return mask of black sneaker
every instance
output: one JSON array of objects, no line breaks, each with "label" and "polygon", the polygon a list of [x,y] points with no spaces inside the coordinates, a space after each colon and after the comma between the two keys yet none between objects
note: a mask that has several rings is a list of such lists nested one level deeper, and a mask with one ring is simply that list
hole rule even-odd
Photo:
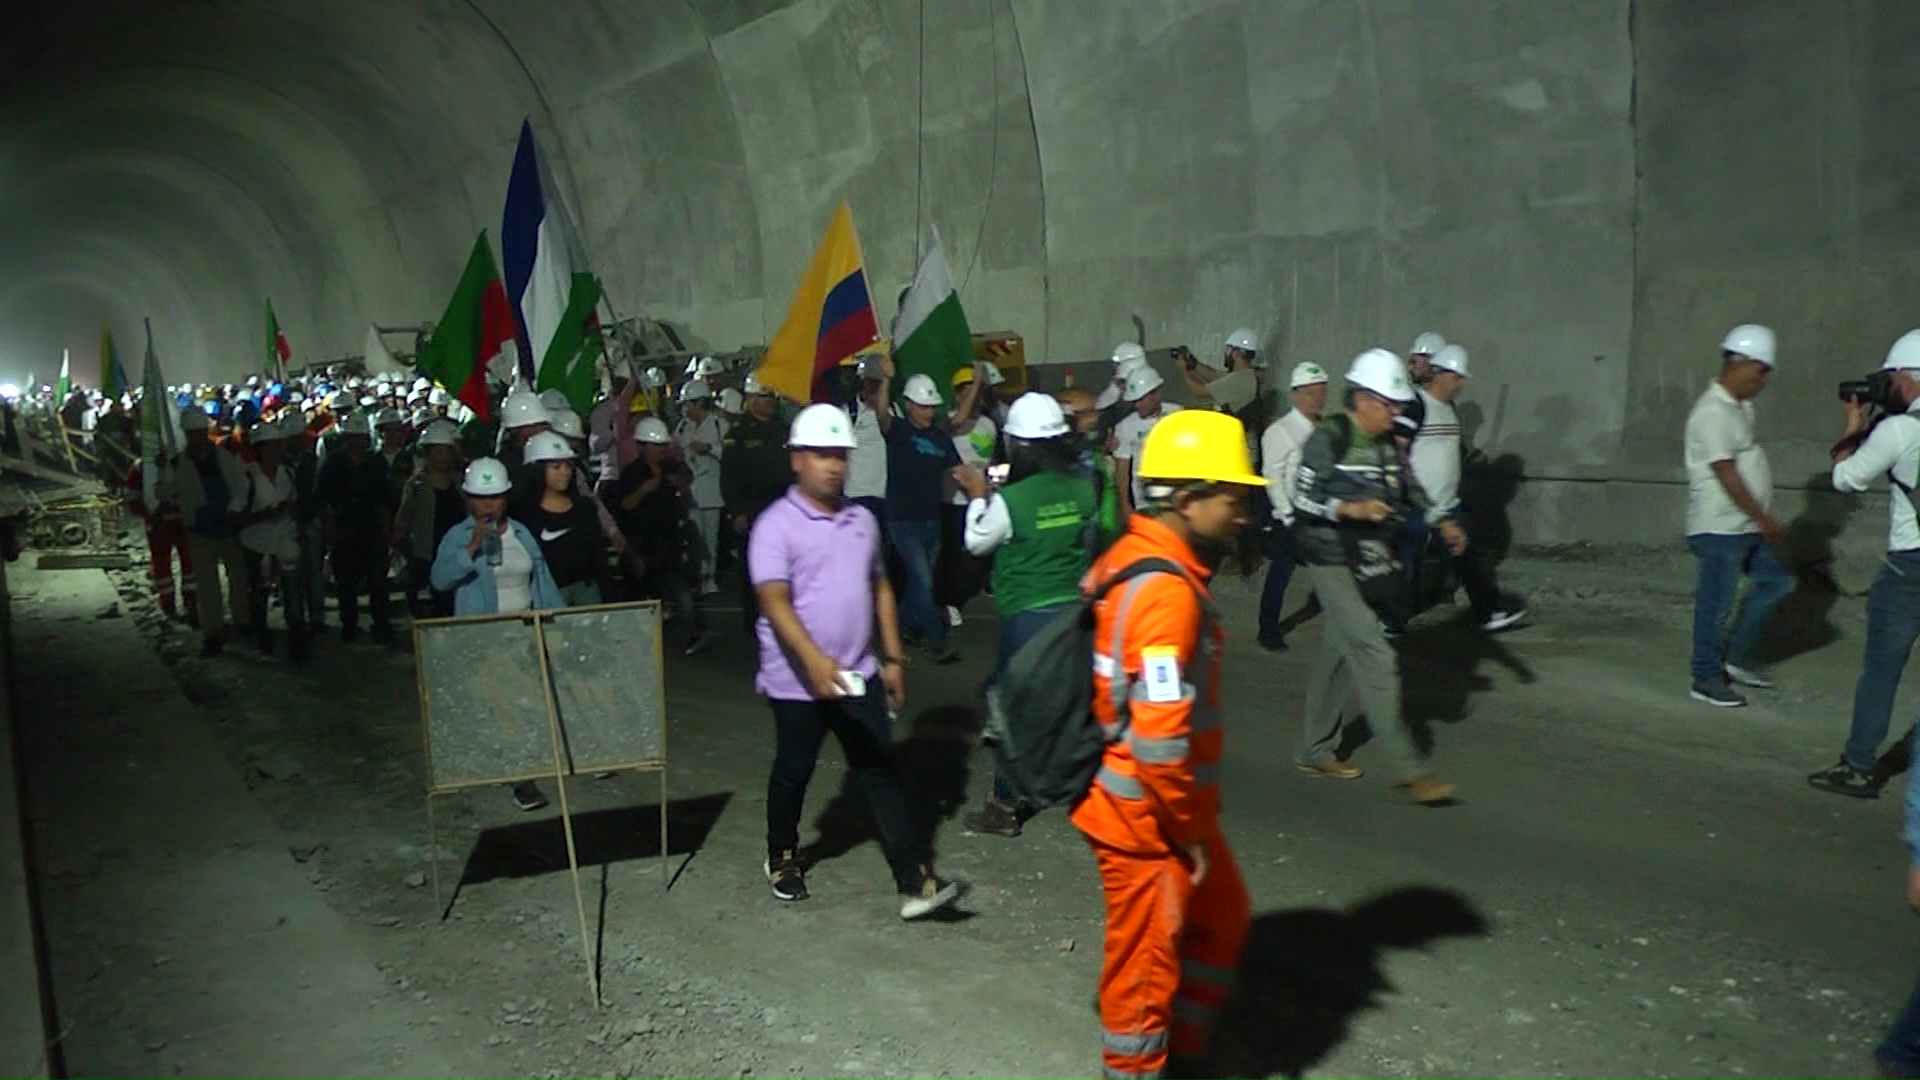
[{"label": "black sneaker", "polygon": [[1268,652],[1277,653],[1289,651],[1289,647],[1284,638],[1278,635],[1263,635],[1258,636],[1257,642],[1260,648]]},{"label": "black sneaker", "polygon": [[1748,703],[1746,698],[1733,689],[1724,677],[1718,680],[1693,683],[1690,692],[1690,698],[1717,707],[1730,708],[1745,707]]},{"label": "black sneaker", "polygon": [[925,917],[943,909],[949,908],[965,895],[969,888],[968,884],[962,881],[944,879],[930,874],[925,878],[920,892],[902,895],[900,917],[904,920],[913,920]]},{"label": "black sneaker", "polygon": [[706,633],[693,634],[684,650],[684,656],[691,657],[701,654],[707,649],[709,643]]},{"label": "black sneaker", "polygon": [[1016,810],[989,798],[979,809],[963,818],[963,827],[969,834],[1017,837],[1022,833],[1022,823]]},{"label": "black sneaker", "polygon": [[793,852],[784,852],[778,862],[769,859],[762,863],[774,897],[784,902],[796,902],[806,900],[809,896],[804,877],[804,872]]},{"label": "black sneaker", "polygon": [[218,636],[211,636],[203,639],[200,654],[203,658],[218,656],[222,653],[224,645],[224,639]]},{"label": "black sneaker", "polygon": [[1843,759],[1828,768],[1811,774],[1807,778],[1809,785],[1819,790],[1866,799],[1877,799],[1885,781],[1869,773],[1856,770]]},{"label": "black sneaker", "polygon": [[516,782],[512,787],[512,794],[516,806],[523,811],[531,812],[544,808],[549,804],[547,799],[537,785],[530,781]]},{"label": "black sneaker", "polygon": [[961,657],[958,651],[949,646],[943,646],[931,650],[933,662],[940,666],[949,665],[959,662]]}]

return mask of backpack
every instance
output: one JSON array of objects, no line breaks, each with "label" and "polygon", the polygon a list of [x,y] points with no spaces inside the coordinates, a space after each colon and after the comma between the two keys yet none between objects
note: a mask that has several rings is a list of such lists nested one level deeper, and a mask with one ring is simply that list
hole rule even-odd
[{"label": "backpack", "polygon": [[[1178,565],[1164,558],[1148,557],[1126,565],[1102,586],[1056,616],[1013,655],[987,694],[988,718],[983,739],[993,748],[998,775],[1009,786],[1017,804],[1029,811],[1077,803],[1090,787],[1109,741],[1093,711],[1093,657],[1096,651],[1094,606],[1114,588],[1134,578],[1159,573],[1176,574],[1193,587],[1207,621],[1218,622],[1213,605]],[[1114,741],[1124,738],[1129,721],[1127,703],[1131,687],[1123,672],[1116,672],[1112,687],[1118,729]]]}]

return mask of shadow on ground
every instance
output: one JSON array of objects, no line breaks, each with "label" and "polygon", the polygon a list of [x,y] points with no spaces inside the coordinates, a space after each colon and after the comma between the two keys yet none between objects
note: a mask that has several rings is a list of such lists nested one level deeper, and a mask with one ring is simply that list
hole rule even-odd
[{"label": "shadow on ground", "polygon": [[1448,937],[1484,937],[1492,931],[1489,922],[1471,901],[1454,891],[1417,885],[1398,889],[1341,910],[1322,908],[1285,910],[1258,916],[1253,922],[1243,956],[1236,993],[1221,1018],[1210,1075],[1264,1077],[1274,1075],[1297,1077],[1326,1058],[1347,1039],[1354,1016],[1380,1005],[1395,988],[1382,970],[1385,954],[1392,949],[1422,949]]},{"label": "shadow on ground", "polygon": [[[557,810],[540,818],[482,831],[469,854],[456,888],[504,878],[521,878],[566,871],[569,865],[565,834]],[[660,808],[656,803],[595,811],[571,816],[578,862],[581,867],[660,857]],[[703,847],[713,827],[732,798],[731,792],[674,800],[667,807],[668,855],[691,855]],[[507,799],[504,788],[496,797]]]},{"label": "shadow on ground", "polygon": [[[969,774],[969,761],[981,723],[972,708],[947,705],[931,708],[912,717],[906,738],[896,743],[894,750],[919,842],[930,855],[936,851],[935,840],[940,823],[955,816],[965,803]],[[837,858],[875,836],[866,799],[852,770],[846,770],[840,790],[822,810],[814,823],[820,837],[802,850],[802,858],[810,863]]]}]

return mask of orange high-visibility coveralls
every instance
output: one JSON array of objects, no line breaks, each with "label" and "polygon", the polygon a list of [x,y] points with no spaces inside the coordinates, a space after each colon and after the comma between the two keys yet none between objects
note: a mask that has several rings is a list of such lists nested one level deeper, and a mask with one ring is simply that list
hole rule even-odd
[{"label": "orange high-visibility coveralls", "polygon": [[[1106,1077],[1159,1077],[1170,1053],[1193,1057],[1205,1053],[1217,1017],[1229,994],[1249,921],[1249,902],[1237,866],[1217,826],[1223,735],[1218,709],[1221,632],[1194,591],[1206,591],[1211,572],[1176,533],[1150,517],[1135,515],[1126,533],[1090,568],[1086,585],[1096,588],[1128,564],[1153,556],[1181,566],[1190,580],[1167,573],[1148,574],[1117,585],[1095,608],[1094,709],[1110,740],[1091,790],[1072,812],[1072,822],[1087,836],[1097,857],[1106,903],[1105,953],[1099,992]],[[1181,850],[1203,843],[1209,866],[1198,886]],[[1127,716],[1123,734],[1114,698],[1116,678]]]}]

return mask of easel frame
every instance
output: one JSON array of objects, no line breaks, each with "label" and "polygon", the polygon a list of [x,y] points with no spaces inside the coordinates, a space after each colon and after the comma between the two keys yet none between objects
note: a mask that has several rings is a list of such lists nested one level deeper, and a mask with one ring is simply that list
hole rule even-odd
[{"label": "easel frame", "polygon": [[[604,1006],[585,909],[576,842],[566,780],[575,771],[570,767],[559,712],[558,695],[547,644],[546,625],[562,613],[660,608],[657,601],[634,601],[573,608],[543,609],[500,615],[493,614],[419,620],[412,625],[417,687],[421,709],[424,762],[428,780],[426,799],[430,872],[435,908],[443,922],[448,916],[440,882],[435,797],[478,788],[536,780],[553,780],[556,790],[590,994],[595,1007]],[[548,770],[439,784],[433,778],[433,755],[430,717],[431,699],[420,647],[424,628],[461,623],[503,622],[511,620],[533,626],[553,767]],[[606,771],[657,772],[659,779],[660,862],[663,893],[672,886],[667,767],[667,725],[662,692],[658,758],[646,761],[616,765]],[[664,673],[664,650],[661,633],[654,634],[655,670]]]}]

